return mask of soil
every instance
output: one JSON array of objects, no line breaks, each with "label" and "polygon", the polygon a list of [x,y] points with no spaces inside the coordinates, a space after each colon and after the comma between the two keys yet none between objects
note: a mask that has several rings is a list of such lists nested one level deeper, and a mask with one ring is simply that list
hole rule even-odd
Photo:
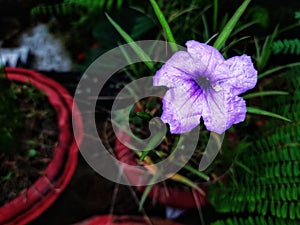
[{"label": "soil", "polygon": [[[15,143],[17,145],[10,149],[6,146],[0,146],[0,194],[0,205],[3,205],[16,197],[23,191],[34,183],[39,177],[43,175],[43,171],[51,160],[53,153],[52,151],[58,139],[58,129],[55,111],[50,104],[46,96],[34,87],[24,84],[9,81],[9,84],[15,93],[14,106],[19,113],[15,119],[21,121],[22,125],[17,128],[19,129],[13,131],[12,135],[16,138]],[[12,121],[5,121],[9,123]]]}]

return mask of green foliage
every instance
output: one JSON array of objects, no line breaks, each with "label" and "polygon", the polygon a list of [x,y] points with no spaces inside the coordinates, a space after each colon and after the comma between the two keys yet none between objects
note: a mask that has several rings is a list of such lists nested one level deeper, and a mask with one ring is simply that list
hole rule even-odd
[{"label": "green foliage", "polygon": [[300,55],[300,39],[296,38],[294,39],[288,39],[278,40],[273,43],[272,48],[273,54],[291,54]]},{"label": "green foliage", "polygon": [[153,69],[153,63],[149,57],[134,41],[131,37],[131,36],[126,33],[111,17],[107,14],[106,15],[107,17],[110,22],[113,26],[119,33],[124,39],[133,49],[140,58],[152,72]]},{"label": "green foliage", "polygon": [[65,0],[61,3],[60,3],[49,5],[42,5],[34,7],[31,11],[31,15],[34,16],[44,15],[45,16],[52,16],[56,15],[61,16],[65,16],[71,14],[77,13],[82,15],[85,11],[86,10],[90,11],[93,10],[104,10],[109,11],[113,9],[113,8],[120,9],[121,9],[123,2],[123,0]]},{"label": "green foliage", "polygon": [[294,17],[297,21],[298,20],[299,23],[300,21],[300,10],[298,11],[296,11]]},{"label": "green foliage", "polygon": [[117,9],[121,9],[123,2],[123,0],[65,0],[63,1],[67,4],[72,4],[77,5],[90,9],[104,9],[109,11],[110,10],[115,6]]},{"label": "green foliage", "polygon": [[245,0],[241,6],[237,9],[235,13],[232,17],[227,23],[222,31],[216,40],[214,44],[214,46],[215,48],[220,50],[224,45],[226,42],[232,31],[236,25],[244,11],[245,11],[247,7],[250,2],[250,0]]},{"label": "green foliage", "polygon": [[37,16],[43,15],[44,16],[53,16],[55,15],[64,16],[72,14],[77,13],[81,14],[83,9],[81,6],[73,4],[65,3],[56,3],[58,4],[48,5],[43,5],[37,6],[31,9],[31,15],[36,17]]},{"label": "green foliage", "polygon": [[[165,18],[165,17],[162,12],[155,0],[150,0],[150,2],[157,17],[164,31],[166,38],[167,41],[171,43],[175,43],[176,44],[176,42],[174,38],[173,34],[168,23]],[[172,49],[174,52],[178,50],[176,45],[172,45],[171,44]]]},{"label": "green foliage", "polygon": [[258,217],[246,217],[248,218],[239,217],[229,218],[223,221],[218,221],[212,224],[213,225],[278,225],[282,224],[287,225],[298,225],[299,222],[297,220],[279,219],[278,219],[275,221],[270,217],[256,216]]},{"label": "green foliage", "polygon": [[255,56],[257,68],[260,73],[267,65],[272,51],[272,44],[274,43],[274,39],[275,39],[278,33],[278,25],[274,30],[272,34],[267,36],[263,44],[259,43],[257,39],[255,39],[256,56]]},{"label": "green foliage", "polygon": [[[265,110],[260,109],[252,107],[247,107],[247,113],[252,113],[254,114],[267,116],[279,119],[283,119],[282,120],[290,122],[290,119],[287,118],[282,116],[275,113],[269,112]],[[260,92],[256,93],[259,94],[259,93]]]},{"label": "green foliage", "polygon": [[300,67],[288,71],[282,75],[281,79],[277,79],[286,89],[291,95],[282,95],[271,98],[269,97],[265,105],[271,107],[274,112],[289,118],[293,121],[288,123],[272,119],[268,120],[264,131],[253,136],[253,141],[250,147],[241,156],[239,160],[252,171],[252,174],[239,169],[234,167],[235,178],[234,182],[230,179],[211,188],[209,192],[209,198],[215,207],[219,212],[232,214],[227,219],[214,222],[213,225],[242,224],[298,224],[300,217],[300,194],[299,190],[300,178],[300,168],[299,164],[300,156],[300,117],[298,113],[300,109],[300,76],[295,76],[299,73]]}]

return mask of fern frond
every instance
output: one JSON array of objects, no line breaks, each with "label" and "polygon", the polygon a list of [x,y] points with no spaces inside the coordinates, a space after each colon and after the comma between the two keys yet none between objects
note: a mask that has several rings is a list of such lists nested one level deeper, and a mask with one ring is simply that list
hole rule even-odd
[{"label": "fern frond", "polygon": [[59,4],[49,5],[43,5],[34,7],[31,11],[31,15],[35,17],[40,16],[64,16],[74,14],[82,14],[82,12],[83,8],[77,5],[68,3],[57,3]]},{"label": "fern frond", "polygon": [[299,72],[300,68],[295,68],[286,72],[282,77],[285,82],[285,89],[290,92],[290,95],[275,96],[272,100],[268,99],[268,106],[272,107],[274,112],[292,119],[291,123],[280,122],[271,119],[267,121],[266,128],[258,138],[253,140],[252,145],[240,155],[239,160],[253,173],[249,173],[236,167],[232,168],[236,175],[236,180],[232,181],[230,178],[221,185],[215,185],[209,188],[208,196],[210,201],[218,212],[225,213],[230,213],[229,218],[214,222],[213,225],[252,224],[258,225],[267,224],[298,224],[300,219],[300,150],[300,116],[298,115],[300,110],[300,79]]},{"label": "fern frond", "polygon": [[67,3],[81,6],[82,7],[89,9],[100,9],[109,11],[113,9],[114,5],[117,9],[121,9],[123,2],[123,0],[64,0],[64,3]]},{"label": "fern frond", "polygon": [[124,0],[65,0],[61,3],[50,5],[43,5],[34,7],[31,11],[31,15],[34,16],[41,16],[39,15],[48,16],[65,16],[71,14],[77,13],[79,14],[83,14],[84,10],[90,11],[91,10],[105,10],[109,11],[115,8],[119,10],[122,6]]},{"label": "fern frond", "polygon": [[279,53],[286,54],[292,54],[299,55],[300,53],[300,39],[296,38],[294,39],[286,39],[275,41],[272,46],[273,55],[274,54],[281,54]]},{"label": "fern frond", "polygon": [[267,217],[260,216],[257,216],[253,217],[245,217],[247,218],[241,217],[237,217],[229,218],[225,220],[215,221],[217,222],[212,223],[212,225],[277,225],[281,224],[290,225],[298,225],[299,222],[296,220],[288,220],[283,218],[281,219],[275,219],[269,216]]}]

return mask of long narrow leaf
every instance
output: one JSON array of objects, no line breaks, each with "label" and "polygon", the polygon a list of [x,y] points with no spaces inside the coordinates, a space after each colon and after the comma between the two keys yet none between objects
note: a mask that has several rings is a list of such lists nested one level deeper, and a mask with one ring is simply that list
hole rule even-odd
[{"label": "long narrow leaf", "polygon": [[233,163],[236,165],[239,167],[240,167],[248,173],[251,174],[253,174],[253,172],[250,168],[240,161],[237,160]]},{"label": "long narrow leaf", "polygon": [[208,26],[209,28],[206,17],[204,14],[200,17],[202,17],[203,25],[204,26],[203,33],[202,35],[204,40],[209,40],[209,31]]},{"label": "long narrow leaf", "polygon": [[224,28],[216,40],[214,44],[214,47],[219,50],[220,50],[223,45],[224,45],[231,33],[241,16],[247,7],[251,0],[245,0],[241,6],[240,6],[232,17],[225,26]]},{"label": "long narrow leaf", "polygon": [[213,33],[215,33],[217,29],[218,17],[218,0],[214,0],[213,9]]},{"label": "long narrow leaf", "polygon": [[265,96],[272,95],[286,95],[290,94],[288,92],[280,91],[260,91],[262,92],[250,93],[245,95],[241,97],[245,98],[243,99],[248,99],[252,98]]},{"label": "long narrow leaf", "polygon": [[267,36],[263,45],[260,55],[260,57],[258,57],[256,61],[257,61],[257,67],[259,71],[263,70],[267,64],[268,61],[270,57],[272,49],[271,46],[272,46],[275,39],[278,33],[278,25],[273,32],[271,36]]},{"label": "long narrow leaf", "polygon": [[234,40],[224,48],[223,53],[223,55],[226,55],[227,51],[232,47],[239,42],[248,38],[250,38],[250,36],[247,36],[240,38],[236,40]]},{"label": "long narrow leaf", "polygon": [[182,163],[175,162],[175,164],[180,166],[184,169],[191,172],[196,175],[205,180],[208,181],[210,180],[210,177],[204,173],[186,164],[187,165],[183,165]]},{"label": "long narrow leaf", "polygon": [[254,114],[267,116],[283,120],[289,122],[291,122],[291,120],[287,118],[277,114],[270,112],[260,109],[252,107],[247,107],[247,112],[250,113]]},{"label": "long narrow leaf", "polygon": [[175,174],[169,178],[174,181],[179,182],[188,186],[192,188],[197,190],[198,191],[204,196],[206,195],[204,191],[195,183],[186,177],[179,174]]},{"label": "long narrow leaf", "polygon": [[149,152],[155,148],[158,144],[159,143],[161,142],[162,138],[162,137],[164,134],[164,132],[158,132],[158,133],[154,135],[152,139],[150,140],[145,149],[142,153],[139,159],[139,162],[143,161],[145,157],[149,154]]},{"label": "long narrow leaf", "polygon": [[123,38],[132,48],[140,58],[146,65],[152,72],[154,68],[154,65],[152,61],[148,55],[143,51],[125,31],[106,13],[105,14],[109,21],[118,32]]},{"label": "long narrow leaf", "polygon": [[293,63],[281,66],[276,67],[272,69],[268,70],[263,73],[262,72],[259,76],[258,74],[258,79],[260,79],[266,76],[279,71],[284,69],[293,67],[300,66],[300,62],[295,62],[297,63]]},{"label": "long narrow leaf", "polygon": [[251,21],[251,22],[244,24],[239,27],[233,32],[232,33],[231,35],[234,36],[236,36],[238,33],[243,31],[244,30],[245,30],[250,27],[258,23],[256,22],[258,21]]},{"label": "long narrow leaf", "polygon": [[173,43],[175,44],[170,46],[174,52],[178,51],[178,49],[176,45],[175,46],[176,42],[175,40],[172,32],[169,25],[164,16],[155,0],[150,0],[150,2],[157,17],[164,31],[168,42]]},{"label": "long narrow leaf", "polygon": [[144,189],[146,190],[144,190],[139,203],[139,210],[141,210],[151,190],[155,183],[155,179],[156,181],[157,179],[161,174],[161,171],[157,171],[153,176],[150,181],[150,184]]}]

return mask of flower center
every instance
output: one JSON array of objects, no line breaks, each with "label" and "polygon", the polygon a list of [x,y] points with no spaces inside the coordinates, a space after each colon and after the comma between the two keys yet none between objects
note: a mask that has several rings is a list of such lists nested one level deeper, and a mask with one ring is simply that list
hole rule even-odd
[{"label": "flower center", "polygon": [[199,86],[202,90],[204,90],[208,89],[211,85],[210,81],[207,77],[199,76],[196,78],[196,81]]}]

